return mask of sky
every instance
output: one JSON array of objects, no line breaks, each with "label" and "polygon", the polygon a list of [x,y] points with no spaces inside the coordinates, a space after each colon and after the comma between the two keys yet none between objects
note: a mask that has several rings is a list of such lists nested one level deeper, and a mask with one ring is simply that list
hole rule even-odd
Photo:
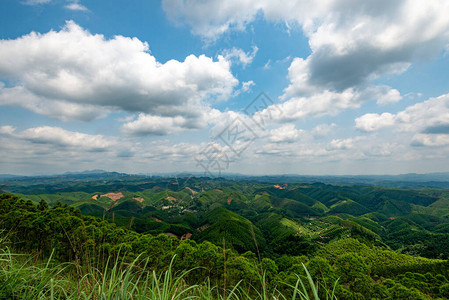
[{"label": "sky", "polygon": [[46,0],[1,0],[0,8],[0,174],[37,175],[98,169],[129,173],[201,172],[209,176],[218,176],[224,173],[329,175],[449,172],[449,4],[448,0],[278,0],[164,0],[160,1]]}]

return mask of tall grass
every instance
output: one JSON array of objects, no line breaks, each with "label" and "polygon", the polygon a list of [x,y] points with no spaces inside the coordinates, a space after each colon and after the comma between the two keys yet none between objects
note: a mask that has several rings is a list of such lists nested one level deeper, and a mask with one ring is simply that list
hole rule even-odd
[{"label": "tall grass", "polygon": [[47,261],[39,263],[33,263],[33,256],[11,253],[10,248],[5,245],[5,240],[0,237],[0,299],[44,299],[55,298],[55,296],[62,297],[67,296],[65,288],[71,283],[63,278],[66,272],[67,264],[52,265],[52,254]]},{"label": "tall grass", "polygon": [[[104,272],[97,272],[94,274],[86,274],[80,281],[80,286],[84,287],[82,292],[74,292],[69,297],[73,299],[154,299],[167,300],[190,299],[195,297],[195,292],[198,287],[197,285],[186,285],[184,281],[185,276],[192,270],[179,273],[173,273],[174,255],[167,271],[158,275],[155,271],[147,270],[148,260],[145,261],[142,267],[137,266],[140,257],[138,257],[132,262],[128,264],[121,262],[117,258],[110,267],[110,259],[108,261]],[[90,293],[85,290],[91,289]]]},{"label": "tall grass", "polygon": [[[167,270],[159,274],[155,271],[148,269],[148,261],[140,256],[130,263],[126,263],[118,258],[108,260],[103,270],[92,268],[86,274],[79,276],[78,270],[82,268],[71,263],[56,263],[51,256],[46,260],[36,262],[32,255],[17,254],[12,252],[5,239],[0,237],[0,299],[81,299],[85,300],[110,299],[138,299],[167,300],[200,299],[208,300],[216,299],[220,300],[243,299],[254,300],[283,299],[319,300],[318,292],[319,284],[313,280],[305,265],[306,279],[299,277],[295,285],[287,285],[290,289],[289,295],[283,294],[277,289],[269,290],[264,271],[260,273],[260,289],[250,285],[250,290],[241,286],[241,281],[232,287],[228,287],[224,293],[222,289],[211,285],[210,280],[206,277],[202,283],[190,285],[186,283],[186,276],[195,269],[179,272],[174,272],[173,267],[176,256],[173,257]],[[332,291],[324,290],[325,299],[336,300],[335,293],[336,281]]]},{"label": "tall grass", "polygon": [[[303,281],[299,275],[297,275],[298,278],[295,286],[290,286],[293,290],[292,300],[295,300],[298,295],[300,300],[307,300],[311,299],[318,300],[320,299],[319,294],[319,283],[314,281],[308,270],[302,262],[302,265],[305,271],[307,280],[306,283]],[[333,300],[338,298],[335,296],[335,292],[337,285],[338,279],[334,282],[332,291],[330,291],[324,286],[322,286],[326,300]]]}]

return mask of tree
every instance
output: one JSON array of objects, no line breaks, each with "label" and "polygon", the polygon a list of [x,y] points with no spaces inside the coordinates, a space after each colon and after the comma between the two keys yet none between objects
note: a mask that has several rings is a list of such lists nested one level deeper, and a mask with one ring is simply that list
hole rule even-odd
[{"label": "tree", "polygon": [[41,199],[37,207],[38,210],[41,211],[47,210],[48,208],[49,207],[47,202],[43,199]]}]

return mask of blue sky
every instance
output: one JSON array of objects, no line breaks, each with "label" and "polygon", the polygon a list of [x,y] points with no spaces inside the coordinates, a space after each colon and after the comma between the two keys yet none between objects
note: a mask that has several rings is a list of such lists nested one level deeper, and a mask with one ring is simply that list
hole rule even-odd
[{"label": "blue sky", "polygon": [[133,173],[200,172],[215,176],[223,172],[251,174],[376,174],[422,173],[449,171],[449,3],[443,0],[356,1],[352,0],[294,1],[243,0],[215,1],[184,0],[138,1],[39,0],[2,0],[0,7],[0,173],[25,174],[44,174],[95,169]]}]

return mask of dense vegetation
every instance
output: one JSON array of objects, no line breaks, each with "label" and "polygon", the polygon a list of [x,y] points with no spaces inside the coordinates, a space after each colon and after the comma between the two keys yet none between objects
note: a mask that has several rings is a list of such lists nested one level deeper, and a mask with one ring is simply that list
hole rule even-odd
[{"label": "dense vegetation", "polygon": [[[44,299],[52,293],[55,297],[88,298],[107,298],[106,293],[119,298],[127,293],[158,300],[155,286],[169,286],[162,278],[172,277],[172,296],[182,290],[186,294],[175,296],[181,299],[191,295],[206,299],[225,297],[262,299],[277,297],[292,298],[295,291],[302,291],[301,281],[311,297],[315,286],[308,285],[307,269],[318,288],[318,297],[329,298],[333,290],[337,299],[423,299],[436,298],[449,299],[449,191],[442,189],[404,189],[369,186],[332,185],[319,183],[309,184],[199,178],[167,179],[106,173],[99,175],[45,178],[16,179],[9,181],[4,189],[10,193],[0,195],[0,296],[21,298],[32,285]],[[112,286],[116,279],[123,285]]]}]

